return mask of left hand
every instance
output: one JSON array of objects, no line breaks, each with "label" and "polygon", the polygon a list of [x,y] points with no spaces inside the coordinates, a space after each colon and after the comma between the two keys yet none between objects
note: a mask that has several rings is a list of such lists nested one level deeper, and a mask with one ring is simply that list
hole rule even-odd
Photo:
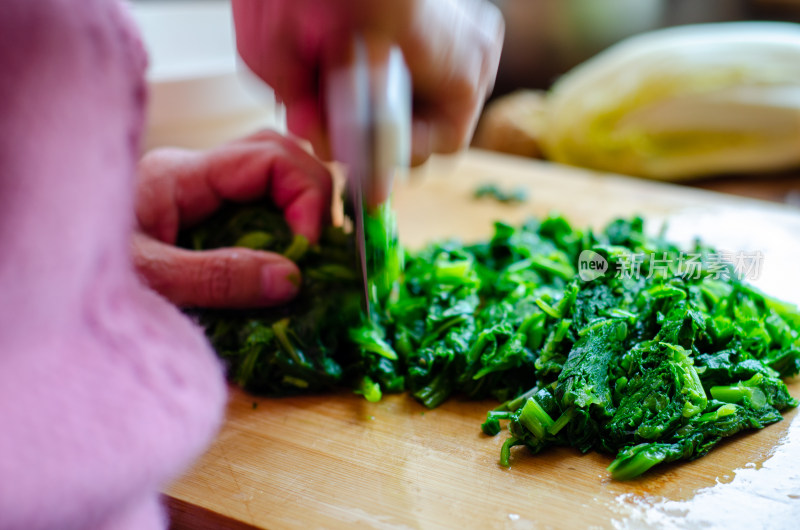
[{"label": "left hand", "polygon": [[300,271],[294,263],[278,254],[241,248],[218,249],[198,252],[174,247],[180,227],[198,222],[212,213],[225,201],[248,201],[267,196],[280,208],[293,232],[306,236],[312,243],[318,240],[323,225],[330,220],[332,181],[328,170],[294,141],[271,131],[264,131],[207,152],[197,152],[178,149],[161,149],[146,155],[140,163],[136,202],[138,230],[133,239],[133,261],[144,282],[177,305],[238,308],[277,305],[288,301],[296,295],[300,281]]}]

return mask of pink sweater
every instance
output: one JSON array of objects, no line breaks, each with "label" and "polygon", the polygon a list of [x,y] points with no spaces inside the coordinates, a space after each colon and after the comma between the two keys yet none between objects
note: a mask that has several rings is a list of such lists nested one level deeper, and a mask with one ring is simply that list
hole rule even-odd
[{"label": "pink sweater", "polygon": [[140,285],[131,266],[129,243],[133,222],[133,186],[145,103],[144,50],[119,4],[113,0],[3,0],[0,16],[0,529],[147,529],[167,526],[158,492],[204,450],[218,429],[224,410],[225,388],[218,361],[200,331],[173,306]]}]

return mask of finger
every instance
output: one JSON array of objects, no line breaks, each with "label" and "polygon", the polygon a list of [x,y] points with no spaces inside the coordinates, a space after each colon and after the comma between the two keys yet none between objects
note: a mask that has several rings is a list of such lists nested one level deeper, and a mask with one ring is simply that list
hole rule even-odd
[{"label": "finger", "polygon": [[298,293],[300,283],[300,271],[294,263],[280,255],[240,248],[231,248],[203,251],[191,251],[171,246],[139,233],[133,237],[133,251],[134,263],[143,282],[175,304],[184,307],[240,308],[280,305],[290,300]]},{"label": "finger", "polygon": [[[145,233],[161,241],[168,242],[175,242],[181,224],[180,213],[176,205],[176,185],[177,175],[187,173],[195,173],[199,171],[197,154],[187,150],[169,148],[156,150],[145,155],[139,163],[135,205],[136,218],[140,229]],[[219,202],[213,199],[210,212]]]},{"label": "finger", "polygon": [[414,112],[412,123],[412,165],[418,165],[426,160],[432,153],[447,154],[455,153],[467,146],[477,123],[481,107],[476,93],[472,87],[464,85],[460,89],[453,87],[449,91],[450,96],[449,100],[427,105],[418,105]]},{"label": "finger", "polygon": [[411,166],[417,166],[425,162],[433,153],[447,154],[459,151],[464,141],[465,133],[459,132],[464,126],[453,122],[462,119],[458,114],[453,117],[440,111],[433,115],[421,112],[414,116],[412,123]]},{"label": "finger", "polygon": [[303,9],[280,2],[263,2],[259,0],[234,0],[233,9],[238,51],[243,60],[254,73],[272,87],[279,102],[285,104],[288,130],[294,135],[309,141],[320,158],[329,159],[327,143],[319,91],[319,60],[321,51],[325,47],[322,40],[325,32],[316,27],[327,18],[323,12],[332,8],[323,4],[315,7],[316,12],[314,17],[309,18]]},{"label": "finger", "polygon": [[477,89],[469,81],[465,80],[459,85],[454,84],[448,88],[448,100],[439,101],[420,108],[416,120],[423,126],[427,128],[425,142],[416,144],[418,149],[426,148],[432,153],[450,154],[459,151],[467,146],[474,130],[482,107],[483,99],[483,92]]},{"label": "finger", "polygon": [[210,167],[207,178],[212,189],[222,198],[237,201],[250,201],[263,196],[269,196],[278,208],[284,212],[284,216],[294,233],[303,235],[312,242],[317,242],[323,225],[329,222],[331,212],[332,178],[326,167],[290,139],[279,137],[275,141],[246,143],[223,150],[209,160]]},{"label": "finger", "polygon": [[293,134],[310,142],[316,155],[323,160],[331,160],[331,153],[323,113],[323,109],[317,94],[311,94],[303,98],[296,98],[285,101],[287,129]]},{"label": "finger", "polygon": [[411,166],[417,166],[428,160],[433,151],[432,145],[431,128],[431,123],[429,119],[419,116],[414,116],[412,120],[411,139],[412,143],[411,148]]},{"label": "finger", "polygon": [[273,199],[276,205],[283,210],[284,217],[294,233],[305,236],[310,242],[315,243],[319,240],[323,226],[330,224],[331,210],[332,184],[330,180],[326,180],[327,186],[309,186],[302,180],[306,173],[300,174],[293,178],[293,172],[287,172],[285,179],[277,179],[273,182],[272,193]]},{"label": "finger", "polygon": [[[452,4],[431,2],[424,5],[424,9],[417,13],[416,27],[422,29],[430,25],[426,20],[438,20],[444,31],[438,34],[416,33],[403,45],[409,57],[419,56],[428,57],[428,61],[413,61],[409,63],[414,83],[415,92],[412,149],[413,162],[418,163],[427,158],[432,152],[451,153],[465,147],[473,133],[482,106],[492,87],[498,67],[504,29],[502,17],[496,7],[486,2],[463,2],[455,10]],[[463,42],[471,42],[470,46],[464,46]]]}]

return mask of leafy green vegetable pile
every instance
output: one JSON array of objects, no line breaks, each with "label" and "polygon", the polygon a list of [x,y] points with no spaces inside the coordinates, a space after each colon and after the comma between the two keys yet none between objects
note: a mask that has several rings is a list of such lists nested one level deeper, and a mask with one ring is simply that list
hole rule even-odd
[{"label": "leafy green vegetable pile", "polygon": [[[302,238],[293,238],[282,218],[264,205],[229,207],[183,235],[185,246],[201,249],[236,244],[282,252],[296,260],[304,273],[301,295],[288,306],[266,310],[230,312],[200,311],[199,317],[218,352],[228,364],[230,378],[249,391],[271,395],[323,391],[345,385],[375,402],[386,392],[406,392],[433,409],[452,396],[499,399],[504,404],[489,413],[482,430],[491,436],[501,432],[500,421],[507,421],[510,434],[501,451],[501,464],[508,465],[511,446],[525,445],[535,453],[555,444],[617,454],[609,469],[615,479],[632,479],[658,463],[701,457],[724,437],[779,421],[784,408],[797,406],[781,379],[800,371],[800,313],[793,307],[769,298],[738,280],[729,268],[721,271],[710,249],[697,244],[693,251],[701,257],[688,270],[680,270],[681,250],[664,240],[645,236],[641,218],[614,221],[603,232],[579,231],[557,216],[516,227],[497,222],[492,240],[476,244],[439,243],[405,257],[405,267],[396,282],[385,281],[370,321],[360,311],[360,290],[352,239],[336,228],[327,230],[319,245],[308,246]],[[581,253],[589,250],[608,264],[606,273],[584,282],[576,271]],[[639,256],[639,274],[620,274]],[[402,264],[401,255],[388,261]]]}]

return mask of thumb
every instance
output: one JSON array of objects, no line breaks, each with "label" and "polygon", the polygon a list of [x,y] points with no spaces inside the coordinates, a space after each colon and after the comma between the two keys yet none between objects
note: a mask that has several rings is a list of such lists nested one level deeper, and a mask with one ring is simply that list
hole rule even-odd
[{"label": "thumb", "polygon": [[142,281],[154,290],[175,304],[183,307],[192,306],[222,308],[244,308],[279,305],[292,299],[299,290],[301,274],[293,262],[278,254],[242,248],[229,248],[201,251],[192,251],[168,245],[138,232],[133,239],[133,261]]}]

